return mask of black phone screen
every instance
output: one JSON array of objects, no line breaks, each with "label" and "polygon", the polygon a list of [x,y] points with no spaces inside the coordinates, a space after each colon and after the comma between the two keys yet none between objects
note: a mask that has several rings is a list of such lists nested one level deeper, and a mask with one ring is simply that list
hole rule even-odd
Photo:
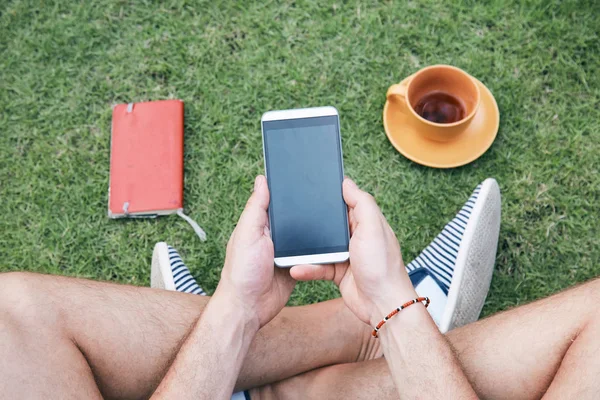
[{"label": "black phone screen", "polygon": [[347,208],[342,196],[343,169],[339,123],[338,116],[319,117],[263,122],[263,135],[266,171],[270,195],[269,214],[276,257],[283,257],[342,252],[348,251],[349,237],[347,215]]}]

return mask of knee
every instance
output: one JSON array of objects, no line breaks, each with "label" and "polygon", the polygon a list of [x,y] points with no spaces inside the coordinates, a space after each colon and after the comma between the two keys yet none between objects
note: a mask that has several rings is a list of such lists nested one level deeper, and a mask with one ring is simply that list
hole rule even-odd
[{"label": "knee", "polygon": [[587,283],[587,285],[589,285],[591,291],[593,294],[595,300],[600,299],[600,278],[597,278]]},{"label": "knee", "polygon": [[28,327],[45,325],[52,322],[56,319],[56,315],[53,302],[48,297],[48,291],[43,286],[43,280],[41,275],[22,272],[11,272],[0,274],[0,320],[8,320],[21,326]]},{"label": "knee", "polygon": [[600,322],[600,277],[587,284],[589,288],[589,294],[586,299],[582,299],[585,305],[593,310],[593,316],[595,320]]},{"label": "knee", "polygon": [[562,296],[562,301],[569,309],[570,315],[579,318],[579,332],[583,331],[585,327],[591,325],[596,326],[600,326],[600,279],[594,279],[559,294]]},{"label": "knee", "polygon": [[600,278],[596,278],[581,285],[575,288],[576,293],[581,295],[578,298],[580,303],[587,309],[592,309],[594,313],[600,315]]}]

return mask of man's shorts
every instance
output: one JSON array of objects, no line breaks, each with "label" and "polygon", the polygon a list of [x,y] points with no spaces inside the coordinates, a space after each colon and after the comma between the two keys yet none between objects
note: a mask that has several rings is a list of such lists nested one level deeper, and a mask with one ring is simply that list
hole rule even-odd
[{"label": "man's shorts", "polygon": [[238,392],[233,394],[231,400],[251,400],[250,397],[249,393],[248,391],[244,391],[242,392]]}]

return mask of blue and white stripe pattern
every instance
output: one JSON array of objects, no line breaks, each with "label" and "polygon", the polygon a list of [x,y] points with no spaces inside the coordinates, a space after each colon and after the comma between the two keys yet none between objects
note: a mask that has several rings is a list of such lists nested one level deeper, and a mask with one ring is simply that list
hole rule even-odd
[{"label": "blue and white stripe pattern", "polygon": [[170,264],[176,291],[180,292],[196,294],[205,296],[206,294],[203,290],[197,283],[194,277],[193,277],[176,250],[170,246],[168,246]]},{"label": "blue and white stripe pattern", "polygon": [[421,267],[428,269],[445,287],[446,291],[449,289],[452,279],[459,249],[466,227],[474,207],[482,185],[478,185],[469,199],[458,213],[453,220],[448,223],[430,245],[421,252],[418,257],[406,266],[407,273]]}]

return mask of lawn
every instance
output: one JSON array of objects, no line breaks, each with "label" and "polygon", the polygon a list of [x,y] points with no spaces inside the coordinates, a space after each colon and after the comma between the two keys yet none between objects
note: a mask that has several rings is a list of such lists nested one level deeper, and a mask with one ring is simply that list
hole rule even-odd
[{"label": "lawn", "polygon": [[[0,5],[0,238],[0,272],[21,270],[105,280],[147,286],[153,243],[163,240],[178,248],[196,277],[209,292],[216,288],[229,236],[249,194],[254,176],[263,171],[259,117],[266,110],[334,104],[340,111],[346,173],[374,195],[400,240],[405,260],[410,261],[452,217],[479,182],[489,176],[498,179],[503,196],[501,232],[495,272],[484,314],[527,302],[600,275],[600,3],[592,1],[337,1],[232,2],[20,1],[2,1]],[[412,163],[394,150],[383,132],[382,111],[387,87],[422,67],[439,63],[456,64],[484,82],[496,97],[501,113],[501,129],[491,149],[474,163],[452,170],[435,170]],[[179,97],[185,102],[185,210],[204,227],[210,240],[202,244],[184,221],[175,216],[149,220],[108,220],[107,213],[111,108],[116,103]],[[290,303],[305,304],[339,295],[329,282],[299,284]]]}]

